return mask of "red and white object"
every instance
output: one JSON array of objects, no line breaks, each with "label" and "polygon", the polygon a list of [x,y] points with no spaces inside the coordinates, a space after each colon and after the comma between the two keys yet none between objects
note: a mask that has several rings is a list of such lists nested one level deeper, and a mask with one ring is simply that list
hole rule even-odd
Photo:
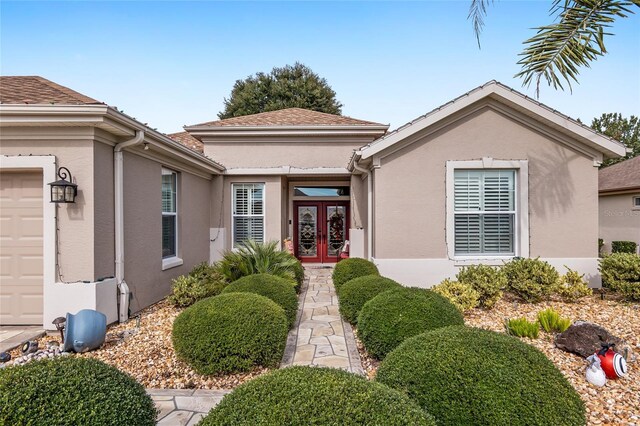
[{"label": "red and white object", "polygon": [[604,372],[601,367],[600,359],[597,354],[593,354],[586,359],[589,363],[586,370],[586,380],[590,383],[596,386],[601,387],[605,385],[607,380]]},{"label": "red and white object", "polygon": [[628,370],[625,358],[613,350],[614,344],[605,344],[597,354],[600,360],[601,367],[608,379],[617,379],[627,374]]}]

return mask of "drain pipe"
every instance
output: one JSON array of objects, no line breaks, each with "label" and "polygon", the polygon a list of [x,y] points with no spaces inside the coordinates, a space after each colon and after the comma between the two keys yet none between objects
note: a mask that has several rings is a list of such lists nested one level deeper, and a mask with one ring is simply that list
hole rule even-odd
[{"label": "drain pipe", "polygon": [[114,148],[114,201],[115,233],[115,274],[119,292],[119,322],[122,323],[128,321],[130,290],[124,279],[124,224],[123,201],[124,184],[123,179],[123,149],[129,147],[137,145],[143,142],[144,138],[144,131],[137,129],[135,137],[129,140],[116,144]]},{"label": "drain pipe", "polygon": [[367,235],[367,257],[370,261],[372,257],[372,251],[373,245],[372,241],[373,233],[373,199],[372,201],[373,189],[372,174],[371,170],[365,169],[359,166],[354,162],[353,165],[354,169],[367,174],[367,222],[368,226]]}]

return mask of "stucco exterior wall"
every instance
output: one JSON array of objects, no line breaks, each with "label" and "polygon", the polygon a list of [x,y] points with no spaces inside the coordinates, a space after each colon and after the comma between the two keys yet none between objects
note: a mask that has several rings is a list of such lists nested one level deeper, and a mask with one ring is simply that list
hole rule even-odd
[{"label": "stucco exterior wall", "polygon": [[286,237],[283,233],[283,215],[286,213],[282,211],[283,187],[282,189],[283,176],[225,176],[224,179],[223,213],[224,217],[223,221],[225,230],[226,245],[226,249],[232,248],[232,206],[233,198],[231,188],[234,183],[265,183],[265,197],[264,201],[265,219],[265,241],[270,241],[275,240],[280,242]]},{"label": "stucco exterior wall", "polygon": [[604,252],[611,252],[611,245],[612,241],[633,241],[640,245],[640,208],[633,206],[633,197],[640,197],[640,191],[622,194],[604,195],[599,196],[599,237],[604,239],[605,243],[603,249]]},{"label": "stucco exterior wall", "polygon": [[103,143],[95,143],[94,148],[94,187],[96,196],[94,206],[94,266],[96,279],[108,276],[115,276],[115,254],[114,201],[114,159],[113,146]]},{"label": "stucco exterior wall", "polygon": [[[74,204],[62,204],[57,206],[58,234],[58,260],[60,276],[56,273],[56,280],[68,281],[91,280],[96,278],[94,270],[94,193],[94,131],[90,128],[54,127],[3,127],[0,133],[0,155],[55,155],[57,167],[65,167],[69,169],[78,188],[78,195]],[[51,197],[46,192],[45,197]]]},{"label": "stucco exterior wall", "polygon": [[132,291],[131,311],[133,312],[158,301],[170,293],[171,279],[187,273],[196,264],[209,259],[209,231],[212,181],[179,170],[178,183],[178,257],[183,258],[183,265],[162,271],[162,230],[161,177],[162,163],[124,151],[124,221],[125,239],[124,243],[125,261],[125,279]]},{"label": "stucco exterior wall", "polygon": [[263,142],[258,139],[252,142],[213,142],[204,138],[204,153],[224,165],[227,169],[240,168],[259,168],[289,166],[303,168],[311,168],[318,167],[329,168],[346,167],[353,151],[369,141],[343,142],[320,141],[316,142],[310,139],[293,142]]}]

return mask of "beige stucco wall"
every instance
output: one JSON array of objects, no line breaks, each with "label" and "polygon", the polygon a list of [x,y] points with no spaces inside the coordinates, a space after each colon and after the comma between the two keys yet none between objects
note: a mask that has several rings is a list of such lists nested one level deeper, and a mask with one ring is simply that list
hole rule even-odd
[{"label": "beige stucco wall", "polygon": [[124,181],[125,279],[134,294],[131,306],[132,312],[157,301],[169,294],[171,286],[171,279],[186,273],[197,263],[208,260],[209,256],[209,237],[211,181],[179,170],[178,185],[178,257],[183,259],[184,265],[162,271],[162,231],[161,178],[162,162],[141,157],[130,152],[124,152]]},{"label": "beige stucco wall", "polygon": [[622,194],[610,195],[601,195],[599,199],[599,237],[605,239],[605,244],[603,248],[604,252],[611,252],[611,241],[634,241],[640,245],[640,208],[633,207],[633,197],[640,197],[640,191]]},{"label": "beige stucco wall", "polygon": [[240,168],[271,167],[289,166],[303,168],[312,168],[316,167],[331,168],[338,167],[345,168],[354,150],[363,145],[369,141],[343,142],[315,142],[308,139],[295,142],[259,142],[232,142],[218,143],[204,138],[205,146],[204,153],[224,165],[227,169]]},{"label": "beige stucco wall", "polygon": [[115,276],[115,254],[114,201],[114,159],[113,146],[103,143],[95,143],[94,148],[94,187],[96,196],[94,206],[94,266],[96,279],[107,276]]},{"label": "beige stucco wall", "polygon": [[284,213],[282,210],[283,186],[283,177],[279,176],[224,176],[223,216],[223,220],[225,231],[226,249],[230,249],[232,245],[232,203],[233,199],[231,189],[233,183],[265,183],[265,241],[270,241],[274,240],[279,241],[286,237],[283,233],[283,217]]},{"label": "beige stucco wall", "polygon": [[[73,281],[95,279],[94,262],[94,168],[94,132],[92,128],[50,127],[3,127],[0,132],[0,155],[55,155],[57,167],[68,167],[78,187],[78,194],[75,204],[61,204],[57,206],[58,231],[58,257],[59,271],[63,277],[57,276],[56,280]],[[48,192],[44,197],[50,197]]]},{"label": "beige stucco wall", "polygon": [[374,171],[375,196],[374,201],[374,224],[375,228],[374,257],[381,259],[447,259],[447,248],[445,240],[446,224],[446,198],[445,169],[447,160],[476,160],[485,157],[506,160],[529,160],[529,185],[530,255],[551,258],[595,258],[597,254],[597,168],[593,166],[593,160],[553,141],[542,134],[492,109],[483,109],[444,128],[382,159],[379,168]]}]

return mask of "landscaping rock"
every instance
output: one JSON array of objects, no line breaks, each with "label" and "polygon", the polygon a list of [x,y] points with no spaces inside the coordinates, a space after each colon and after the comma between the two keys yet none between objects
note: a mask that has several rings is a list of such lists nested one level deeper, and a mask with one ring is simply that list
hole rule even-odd
[{"label": "landscaping rock", "polygon": [[556,347],[562,350],[579,355],[586,358],[601,349],[601,344],[606,343],[615,343],[621,350],[623,342],[620,338],[611,334],[604,328],[594,323],[583,321],[577,321],[565,331],[557,335],[555,339],[555,343]]}]

